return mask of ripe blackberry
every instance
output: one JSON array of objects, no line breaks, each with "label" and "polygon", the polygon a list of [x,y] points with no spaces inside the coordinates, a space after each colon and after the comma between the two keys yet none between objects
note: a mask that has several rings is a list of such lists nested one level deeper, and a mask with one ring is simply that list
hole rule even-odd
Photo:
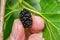
[{"label": "ripe blackberry", "polygon": [[23,9],[20,14],[20,19],[25,29],[26,28],[27,28],[31,26],[32,24],[32,18],[31,14],[28,10],[24,9]]}]

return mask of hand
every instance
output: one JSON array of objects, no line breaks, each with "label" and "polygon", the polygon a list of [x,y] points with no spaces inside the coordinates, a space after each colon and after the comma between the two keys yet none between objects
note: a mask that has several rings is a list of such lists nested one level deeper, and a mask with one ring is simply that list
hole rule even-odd
[{"label": "hand", "polygon": [[[28,31],[27,30],[25,31],[24,27],[23,26],[20,20],[18,19],[15,20],[13,24],[13,28],[12,28],[12,31],[10,37],[9,38],[10,40],[27,40],[27,39],[24,38],[28,38],[28,40],[43,40],[43,38],[42,38],[42,31],[44,29],[44,20],[40,17],[39,16],[32,16],[33,24],[31,28],[29,28],[30,31]],[[29,37],[27,37],[26,35],[29,35]],[[25,33],[25,32],[27,32]],[[28,33],[26,34],[26,33]],[[27,29],[27,28],[26,28]],[[30,33],[29,32],[30,32]]]}]

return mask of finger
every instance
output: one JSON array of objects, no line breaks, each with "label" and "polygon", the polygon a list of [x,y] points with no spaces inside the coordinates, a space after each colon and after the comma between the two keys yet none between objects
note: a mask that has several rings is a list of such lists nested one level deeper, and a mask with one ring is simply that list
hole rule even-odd
[{"label": "finger", "polygon": [[10,36],[10,40],[25,40],[25,34],[23,26],[20,20],[18,19],[16,19],[13,24],[13,26],[12,31]]},{"label": "finger", "polygon": [[32,16],[33,22],[32,27],[30,29],[32,33],[36,33],[39,32],[44,29],[44,21],[41,17],[37,16]]},{"label": "finger", "polygon": [[33,34],[27,39],[30,40],[42,40],[44,39],[40,36],[43,35],[39,33],[37,34]]}]

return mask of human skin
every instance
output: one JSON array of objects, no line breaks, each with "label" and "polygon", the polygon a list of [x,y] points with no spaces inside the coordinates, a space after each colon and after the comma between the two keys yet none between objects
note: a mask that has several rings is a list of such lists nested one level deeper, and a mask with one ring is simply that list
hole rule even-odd
[{"label": "human skin", "polygon": [[[28,37],[28,40],[43,40],[42,33],[43,28],[44,30],[44,21],[41,17],[37,16],[32,16],[33,23],[31,27],[29,28],[32,34]],[[25,33],[25,29],[22,24],[20,20],[18,19],[16,19],[13,24],[12,30],[11,34],[9,38],[11,40],[25,40],[26,36]]]}]

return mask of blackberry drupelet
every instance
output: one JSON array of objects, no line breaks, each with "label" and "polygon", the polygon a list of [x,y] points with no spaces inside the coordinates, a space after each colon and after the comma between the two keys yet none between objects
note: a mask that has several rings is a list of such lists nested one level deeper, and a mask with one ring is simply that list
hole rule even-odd
[{"label": "blackberry drupelet", "polygon": [[28,11],[30,10],[24,9],[23,9],[20,14],[20,19],[25,29],[26,28],[31,27],[32,23],[32,17],[30,12]]}]

